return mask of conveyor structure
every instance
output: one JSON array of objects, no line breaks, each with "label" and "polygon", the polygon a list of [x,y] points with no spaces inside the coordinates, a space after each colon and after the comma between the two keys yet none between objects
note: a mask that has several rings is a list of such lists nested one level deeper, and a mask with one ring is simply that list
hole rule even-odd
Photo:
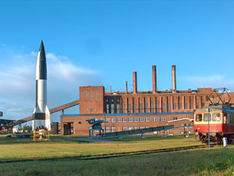
[{"label": "conveyor structure", "polygon": [[146,133],[162,131],[166,131],[172,129],[174,129],[174,125],[169,125],[165,126],[161,126],[149,128],[141,129],[132,130],[126,131],[114,132],[101,134],[101,135],[102,136],[98,135],[99,137],[108,138],[115,138],[115,137],[117,138],[123,136],[127,136],[141,134],[142,136]]},{"label": "conveyor structure", "polygon": [[[49,110],[50,112],[50,114],[52,114],[59,111],[63,111],[65,109],[75,106],[80,104],[80,102],[81,101],[77,100],[72,102],[56,107]],[[28,116],[28,117],[23,118],[19,120],[15,121],[12,123],[11,123],[7,126],[4,127],[6,128],[12,128],[13,126],[21,124],[32,120],[33,117],[32,116]]]}]

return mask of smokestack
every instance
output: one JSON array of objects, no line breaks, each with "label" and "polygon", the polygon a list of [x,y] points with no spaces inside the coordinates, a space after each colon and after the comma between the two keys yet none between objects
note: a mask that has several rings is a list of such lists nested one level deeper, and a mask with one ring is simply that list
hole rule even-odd
[{"label": "smokestack", "polygon": [[136,94],[137,92],[137,72],[133,72],[133,93]]},{"label": "smokestack", "polygon": [[152,72],[153,86],[153,93],[156,93],[157,91],[157,84],[156,71],[156,67],[154,64],[152,67]]},{"label": "smokestack", "polygon": [[174,65],[172,65],[172,93],[175,93],[176,91],[176,66]]},{"label": "smokestack", "polygon": [[112,93],[112,86],[110,84],[110,93]]},{"label": "smokestack", "polygon": [[128,82],[126,80],[126,95],[128,92]]}]

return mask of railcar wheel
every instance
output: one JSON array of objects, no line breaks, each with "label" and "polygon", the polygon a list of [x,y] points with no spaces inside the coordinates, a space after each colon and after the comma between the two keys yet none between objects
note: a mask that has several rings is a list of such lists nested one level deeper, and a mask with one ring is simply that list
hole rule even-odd
[{"label": "railcar wheel", "polygon": [[207,140],[204,138],[201,139],[202,143],[204,143],[208,144],[208,140]]},{"label": "railcar wheel", "polygon": [[222,145],[223,143],[222,137],[217,137],[217,141],[215,142],[219,145]]}]

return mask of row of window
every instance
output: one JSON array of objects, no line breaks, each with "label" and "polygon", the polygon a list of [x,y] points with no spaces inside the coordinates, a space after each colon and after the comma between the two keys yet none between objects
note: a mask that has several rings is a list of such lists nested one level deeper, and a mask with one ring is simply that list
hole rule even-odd
[{"label": "row of window", "polygon": [[[141,129],[150,128],[150,126],[136,126],[132,127],[134,126],[131,126],[127,127],[122,127],[122,131],[134,130]],[[116,132],[116,127],[115,126],[109,127],[108,126],[104,128],[104,131],[107,132]]]},{"label": "row of window", "polygon": [[[167,112],[171,112],[171,103],[167,103],[167,107],[166,109],[166,104],[164,103],[161,104],[161,108],[160,105],[158,103],[154,104],[151,104],[151,105],[149,108],[147,102],[144,106],[144,108],[143,109],[143,105],[144,104],[140,103],[138,108],[137,109],[137,104],[134,104],[132,109],[132,105],[130,104],[128,104],[127,108],[128,112],[129,111],[133,110],[134,113],[137,112],[138,109],[139,113],[142,113],[144,109],[144,112],[148,113],[153,112],[151,113],[155,112],[159,112],[161,109],[161,112],[166,112],[167,109]],[[179,103],[177,108],[177,103],[173,103],[173,110],[177,110],[175,109],[181,110],[183,109],[182,107],[182,103]],[[188,103],[185,103],[184,105],[184,109],[189,109],[194,109],[194,105],[191,101],[190,106],[191,107],[188,107]],[[126,105],[124,103],[123,105],[123,110],[125,110],[126,109]],[[199,107],[199,103],[197,101],[196,106]]]},{"label": "row of window", "polygon": [[106,129],[103,130],[106,132],[116,132],[116,127],[107,127],[109,126],[105,127]]},{"label": "row of window", "polygon": [[234,114],[226,114],[228,115],[224,115],[224,119],[225,123],[230,124],[234,124]]},{"label": "row of window", "polygon": [[122,131],[135,130],[141,129],[150,128],[150,126],[136,126],[132,127],[130,126],[128,127],[122,127]]},{"label": "row of window", "polygon": [[[119,122],[131,122],[129,123],[134,122],[150,122],[151,120],[151,118],[149,117],[140,117],[130,118],[125,117],[121,118],[100,118],[100,120],[103,120],[107,122],[107,123],[112,122],[112,123]],[[167,120],[164,118],[166,117],[154,117],[152,118],[154,122],[163,121]]]},{"label": "row of window", "polygon": [[207,114],[196,114],[195,120],[197,121],[195,122],[210,121],[215,121],[213,122],[217,121],[220,121],[221,119],[221,114],[219,113],[215,113],[211,114],[209,113]]},{"label": "row of window", "polygon": [[[106,104],[106,113],[126,113],[124,112],[133,113],[148,113],[167,112],[171,112],[171,105],[169,102],[167,105],[167,110],[166,108],[164,102],[160,108],[159,104],[153,105],[155,104],[151,104],[150,109],[146,103],[143,109],[143,107],[141,103],[140,102],[138,109],[135,103],[133,106],[133,109],[131,104],[128,104],[127,108],[125,104],[124,103],[122,109],[120,109],[120,104]],[[190,108],[188,107],[188,103],[185,103],[184,109],[194,109],[194,107],[193,103],[190,104]],[[182,110],[182,103],[179,103],[178,110]],[[175,103],[174,102],[173,107],[174,110],[177,109],[177,104]],[[197,103],[196,106],[199,107],[199,103]]]},{"label": "row of window", "polygon": [[109,105],[108,103],[106,106],[106,113],[113,113],[111,114],[115,113],[116,110],[116,113],[120,113],[120,104],[116,104],[116,108],[114,104]]},{"label": "row of window", "polygon": [[[93,108],[87,109],[89,108],[86,108],[86,112],[93,112]],[[97,110],[97,108],[94,108],[94,112],[98,111]]]},{"label": "row of window", "polygon": [[[90,97],[89,97],[92,102],[93,99],[93,91],[90,91]],[[85,99],[87,102],[88,98],[88,91],[86,91],[85,94]],[[95,91],[95,100],[97,100],[97,91]]]},{"label": "row of window", "polygon": [[[122,131],[134,130],[143,129],[150,128],[150,126],[136,126],[132,127],[134,126],[131,126],[127,127],[122,127]],[[103,128],[105,132],[116,132],[116,127],[114,126],[111,127],[107,126],[104,128]],[[181,124],[181,126],[185,126],[189,125],[190,126],[194,124]],[[92,127],[91,127],[88,129],[92,129]]]},{"label": "row of window", "polygon": [[[106,103],[110,103],[114,104],[114,98],[110,99],[106,99]],[[116,99],[116,102],[119,103],[120,101],[120,99]]]},{"label": "row of window", "polygon": [[[200,122],[204,121],[206,122],[211,121],[216,122],[220,122],[222,118],[222,114],[218,113],[209,114],[211,113],[208,113],[204,114],[196,114],[195,118],[196,122]],[[223,117],[223,122],[226,124],[234,124],[234,114],[224,114]]]}]

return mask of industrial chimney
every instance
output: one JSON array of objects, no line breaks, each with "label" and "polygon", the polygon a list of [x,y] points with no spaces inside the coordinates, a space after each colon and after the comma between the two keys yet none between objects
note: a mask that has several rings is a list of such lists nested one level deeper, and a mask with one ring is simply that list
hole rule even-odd
[{"label": "industrial chimney", "polygon": [[112,93],[112,86],[110,84],[110,93]]},{"label": "industrial chimney", "polygon": [[174,65],[172,65],[172,93],[176,93],[176,66]]},{"label": "industrial chimney", "polygon": [[126,80],[126,95],[128,92],[128,82]]},{"label": "industrial chimney", "polygon": [[157,84],[156,71],[156,67],[154,64],[152,67],[152,72],[153,86],[153,93],[156,93],[157,91]]},{"label": "industrial chimney", "polygon": [[137,92],[137,72],[133,72],[133,93],[136,94]]}]

